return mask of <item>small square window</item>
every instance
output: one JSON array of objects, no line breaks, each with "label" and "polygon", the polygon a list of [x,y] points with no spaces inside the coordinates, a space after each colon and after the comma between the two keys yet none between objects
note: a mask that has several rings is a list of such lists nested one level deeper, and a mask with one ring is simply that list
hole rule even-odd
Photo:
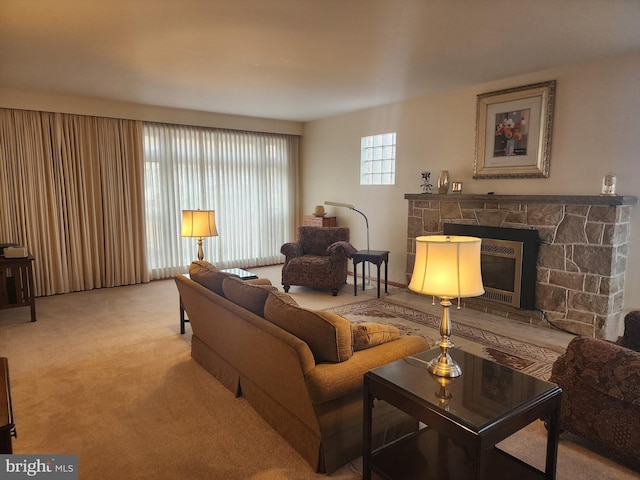
[{"label": "small square window", "polygon": [[396,132],[374,135],[361,138],[361,170],[360,181],[361,185],[384,185],[395,184]]}]

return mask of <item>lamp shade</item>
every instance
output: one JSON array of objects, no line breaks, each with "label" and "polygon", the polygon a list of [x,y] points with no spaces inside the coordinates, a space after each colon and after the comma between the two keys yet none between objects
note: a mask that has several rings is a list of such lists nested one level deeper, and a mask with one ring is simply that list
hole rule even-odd
[{"label": "lamp shade", "polygon": [[215,220],[215,210],[182,210],[182,228],[181,237],[205,237],[218,236]]},{"label": "lamp shade", "polygon": [[477,237],[433,235],[433,236],[416,237],[416,254],[413,274],[409,285],[409,289],[418,293],[441,297],[454,298],[479,296],[484,293],[481,272],[481,239]]}]

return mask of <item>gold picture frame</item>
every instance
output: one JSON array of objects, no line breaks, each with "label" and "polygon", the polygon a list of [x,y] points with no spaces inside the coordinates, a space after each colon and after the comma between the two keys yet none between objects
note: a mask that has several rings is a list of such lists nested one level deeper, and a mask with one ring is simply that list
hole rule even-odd
[{"label": "gold picture frame", "polygon": [[473,178],[544,178],[549,177],[553,115],[556,80],[477,95],[476,143],[475,145]]}]

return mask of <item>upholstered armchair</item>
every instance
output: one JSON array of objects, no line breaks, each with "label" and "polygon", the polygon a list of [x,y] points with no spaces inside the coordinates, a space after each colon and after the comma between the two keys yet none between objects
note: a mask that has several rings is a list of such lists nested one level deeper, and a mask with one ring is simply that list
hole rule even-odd
[{"label": "upholstered armchair", "polygon": [[563,391],[561,410],[561,429],[591,440],[620,460],[636,469],[640,469],[640,397],[640,352],[629,347],[640,347],[640,312],[635,311],[625,315],[625,334],[615,342],[584,337],[575,337],[569,344],[565,353],[554,363],[550,380],[560,386]]},{"label": "upholstered armchair", "polygon": [[[339,290],[346,282],[347,275],[348,251],[337,242],[349,242],[349,229],[342,227],[322,227],[300,226],[298,230],[298,242],[285,243],[281,248],[281,252],[285,257],[285,261],[282,271],[282,283],[285,293],[289,291],[291,285],[315,287],[330,290],[335,297]],[[328,248],[337,243],[332,248]]]}]

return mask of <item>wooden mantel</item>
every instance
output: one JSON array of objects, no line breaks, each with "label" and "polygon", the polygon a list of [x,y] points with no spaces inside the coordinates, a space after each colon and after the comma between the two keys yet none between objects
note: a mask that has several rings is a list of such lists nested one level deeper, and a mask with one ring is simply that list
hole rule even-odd
[{"label": "wooden mantel", "polygon": [[408,200],[419,201],[437,201],[444,202],[477,201],[485,202],[490,201],[502,203],[511,203],[513,202],[524,203],[561,204],[568,205],[600,205],[605,206],[636,205],[638,202],[638,196],[612,196],[590,195],[506,195],[484,194],[442,194],[421,193],[417,194],[405,194],[404,198]]}]

